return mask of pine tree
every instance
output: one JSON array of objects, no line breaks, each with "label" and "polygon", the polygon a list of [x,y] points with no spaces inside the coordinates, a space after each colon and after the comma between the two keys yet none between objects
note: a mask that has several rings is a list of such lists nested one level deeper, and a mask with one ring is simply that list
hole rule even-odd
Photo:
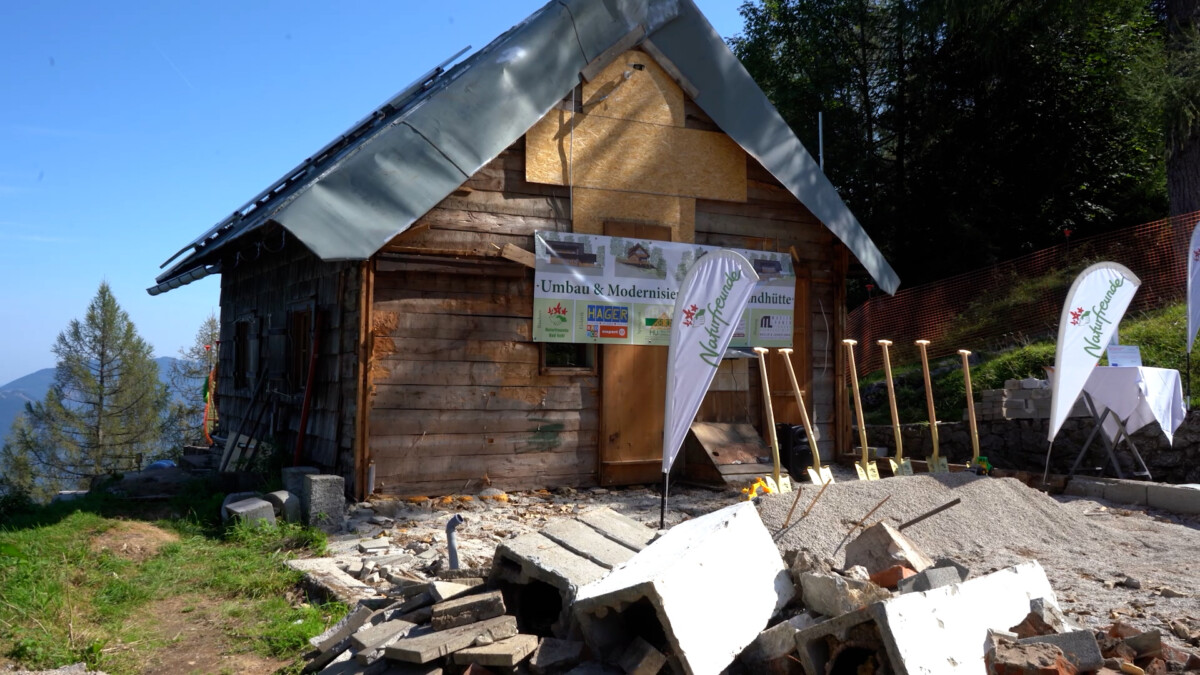
[{"label": "pine tree", "polygon": [[159,381],[151,346],[139,336],[127,313],[121,309],[106,282],[102,282],[82,321],[74,319],[58,337],[52,350],[57,358],[55,379],[43,402],[27,404],[23,422],[6,443],[3,463],[8,467],[24,461],[33,474],[31,484],[43,490],[86,485],[90,478],[139,469],[144,460],[159,454],[168,416],[167,388]]}]

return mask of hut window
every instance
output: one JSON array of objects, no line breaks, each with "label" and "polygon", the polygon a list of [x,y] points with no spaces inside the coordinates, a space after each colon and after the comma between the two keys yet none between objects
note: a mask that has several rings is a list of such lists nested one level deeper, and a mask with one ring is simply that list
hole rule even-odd
[{"label": "hut window", "polygon": [[564,373],[562,372],[594,373],[596,361],[596,344],[548,343],[541,343],[541,369],[543,373],[548,372]]},{"label": "hut window", "polygon": [[234,385],[235,389],[242,389],[249,386],[251,376],[250,365],[250,331],[251,323],[247,320],[240,320],[235,323],[234,339],[233,362]]},{"label": "hut window", "polygon": [[293,391],[302,391],[306,384],[309,365],[311,359],[312,337],[312,308],[293,309],[289,314],[288,329],[288,382]]}]

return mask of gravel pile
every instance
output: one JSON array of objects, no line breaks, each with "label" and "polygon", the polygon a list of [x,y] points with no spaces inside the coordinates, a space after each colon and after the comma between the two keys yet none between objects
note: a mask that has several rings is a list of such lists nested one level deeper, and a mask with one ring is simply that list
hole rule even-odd
[{"label": "gravel pile", "polygon": [[771,495],[760,500],[759,512],[782,553],[803,548],[841,568],[850,529],[885,497],[889,498],[864,524],[864,528],[882,520],[897,526],[959,497],[962,503],[904,530],[905,534],[932,557],[950,556],[969,566],[973,577],[1034,558],[1044,566],[1064,611],[1082,626],[1095,627],[1121,620],[1147,630],[1158,628],[1169,636],[1172,620],[1200,626],[1200,523],[1178,523],[1167,517],[1143,511],[1133,511],[1095,500],[1050,497],[1013,479],[980,477],[964,473],[933,475],[926,474],[875,481],[849,481],[832,484],[803,521],[799,518],[819,489],[805,484],[790,528],[780,530],[795,495]]}]

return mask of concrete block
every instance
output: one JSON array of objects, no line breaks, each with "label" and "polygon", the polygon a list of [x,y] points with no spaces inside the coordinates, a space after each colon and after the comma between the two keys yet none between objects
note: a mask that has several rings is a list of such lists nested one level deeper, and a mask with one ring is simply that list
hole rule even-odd
[{"label": "concrete block", "polygon": [[941,587],[961,583],[960,572],[954,567],[935,568],[931,567],[915,575],[901,580],[898,584],[899,593],[922,592]]},{"label": "concrete block", "polygon": [[356,605],[361,601],[376,597],[378,594],[376,590],[351,576],[337,567],[332,558],[309,558],[305,559],[288,560],[284,563],[291,568],[301,572],[305,575],[302,583],[322,596],[340,601],[352,606]]},{"label": "concrete block", "polygon": [[627,675],[657,675],[667,660],[665,655],[640,636],[635,636],[616,662]]},{"label": "concrete block", "polygon": [[885,640],[895,655],[893,665],[902,664],[907,673],[977,673],[989,628],[1007,629],[1018,623],[1029,613],[1031,600],[1042,598],[1047,605],[1058,607],[1053,590],[1040,564],[1032,561],[958,584],[936,588],[926,592],[904,594],[880,605],[886,632]]},{"label": "concrete block", "polygon": [[519,634],[497,641],[492,644],[465,648],[454,653],[452,659],[454,663],[464,665],[475,663],[481,666],[504,667],[514,667],[529,657],[538,646],[538,637],[533,635]]},{"label": "concrete block", "polygon": [[429,592],[432,599],[435,603],[443,602],[463,595],[471,592],[475,585],[444,581],[434,581],[429,583]]},{"label": "concrete block", "polygon": [[484,594],[462,597],[435,604],[431,609],[431,622],[434,630],[443,630],[503,615],[506,609],[501,591],[492,591]]},{"label": "concrete block", "polygon": [[577,519],[611,540],[637,551],[644,549],[656,537],[656,531],[630,518],[605,507],[580,514]]},{"label": "concrete block", "polygon": [[1027,644],[1044,643],[1051,644],[1061,649],[1066,658],[1073,663],[1080,672],[1090,671],[1099,669],[1104,660],[1094,634],[1089,630],[1080,630],[1066,633],[1038,636],[1026,638],[1019,640],[1019,644]]},{"label": "concrete block", "polygon": [[266,494],[264,498],[273,505],[277,517],[281,517],[285,522],[294,523],[301,522],[301,509],[300,498],[298,495],[285,490],[281,490]]},{"label": "concrete block", "polygon": [[796,646],[795,635],[800,631],[818,623],[811,614],[804,613],[777,624],[761,632],[757,638],[740,654],[739,660],[753,672],[772,671],[788,672],[786,661],[790,661],[789,656],[795,652]]},{"label": "concrete block", "polygon": [[549,675],[560,672],[579,664],[582,658],[584,644],[580,641],[551,638],[543,638],[530,659],[529,666],[534,675]]},{"label": "concrete block", "polygon": [[1064,491],[1066,495],[1096,499],[1104,497],[1104,491],[1108,481],[1100,479],[1075,475],[1070,477]]},{"label": "concrete block", "polygon": [[305,474],[302,496],[302,505],[304,522],[311,526],[332,533],[340,530],[345,509],[344,478],[340,476],[311,474]]},{"label": "concrete block", "polygon": [[576,554],[586,558],[606,569],[610,569],[630,559],[639,549],[630,548],[608,538],[582,522],[573,519],[553,521],[540,530],[542,534]]},{"label": "concrete block", "polygon": [[999,641],[992,650],[985,654],[985,672],[991,675],[1075,675],[1076,669],[1056,646],[1048,644],[1024,644]]},{"label": "concrete block", "polygon": [[[669,652],[690,675],[721,672],[756,638],[771,616],[793,598],[794,586],[771,537],[752,503],[742,502],[677,525],[606,577],[579,589],[573,609],[585,640],[595,654],[616,654],[637,636],[663,635],[668,644],[652,644],[657,650]],[[722,597],[736,598],[736,621],[730,621],[730,606],[712,600],[713,582],[718,578]]]},{"label": "concrete block", "polygon": [[1200,489],[1195,489],[1174,485],[1152,483],[1147,485],[1147,504],[1151,507],[1182,514],[1200,514]]},{"label": "concrete block", "polygon": [[351,643],[356,649],[363,650],[379,649],[402,637],[406,636],[417,625],[406,621],[395,619],[373,625],[369,625],[351,635]]},{"label": "concrete block", "polygon": [[1022,390],[1041,389],[1044,385],[1044,381],[1034,378],[1025,378],[1020,381],[1020,386]]},{"label": "concrete block", "polygon": [[304,476],[309,475],[320,474],[320,470],[315,467],[308,466],[306,467],[287,467],[282,469],[281,476],[284,490],[296,495],[302,496],[304,487]]},{"label": "concrete block", "polygon": [[276,525],[274,508],[270,502],[260,498],[249,498],[241,501],[230,503],[224,507],[230,513],[230,518],[251,524],[261,524]]},{"label": "concrete block", "polygon": [[864,606],[891,598],[891,593],[870,582],[848,579],[835,574],[828,575],[822,574],[804,573],[799,579],[805,608],[813,612],[827,616],[833,617],[852,612]]},{"label": "concrete block", "polygon": [[970,569],[953,558],[943,556],[937,558],[932,566],[936,568],[943,568],[950,567],[958,571],[960,581],[966,581],[970,575]]},{"label": "concrete block", "polygon": [[[539,533],[530,533],[501,543],[497,546],[489,579],[489,586],[502,588],[516,603],[509,609],[519,611],[524,588],[536,588],[540,584],[547,584],[557,592],[559,600],[557,611],[539,609],[539,614],[547,614],[558,617],[549,628],[556,635],[563,637],[569,632],[572,619],[570,609],[579,588],[604,576],[607,570],[593,562],[566,549]],[[531,601],[543,605],[547,600],[541,594]]]},{"label": "concrete block", "polygon": [[422,664],[472,646],[481,638],[494,641],[517,635],[516,617],[506,615],[467,625],[416,637],[403,638],[385,649],[386,658],[402,662]]},{"label": "concrete block", "polygon": [[886,522],[880,522],[866,529],[846,546],[845,563],[847,567],[861,565],[867,569],[868,574],[875,574],[896,565],[901,565],[919,573],[933,564],[932,560],[901,532]]},{"label": "concrete block", "polygon": [[221,509],[221,516],[222,522],[228,521],[230,514],[227,509],[227,505],[251,498],[262,498],[263,494],[259,492],[237,492],[229,494],[224,498]]},{"label": "concrete block", "polygon": [[1148,501],[1148,483],[1129,480],[1113,480],[1105,485],[1104,498],[1113,502],[1129,504],[1145,505]]}]

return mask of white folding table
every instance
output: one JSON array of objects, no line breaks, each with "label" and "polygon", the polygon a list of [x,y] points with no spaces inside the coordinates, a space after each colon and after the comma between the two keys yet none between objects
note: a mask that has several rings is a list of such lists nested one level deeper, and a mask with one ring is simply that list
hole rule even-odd
[{"label": "white folding table", "polygon": [[1095,427],[1082,448],[1069,473],[1074,474],[1097,434],[1106,448],[1109,461],[1120,478],[1125,478],[1113,453],[1116,446],[1124,437],[1141,469],[1133,474],[1150,480],[1150,473],[1129,434],[1156,420],[1169,441],[1173,442],[1173,434],[1182,423],[1186,414],[1179,371],[1171,369],[1140,367],[1095,367],[1084,386],[1082,395],[1095,423]]}]

